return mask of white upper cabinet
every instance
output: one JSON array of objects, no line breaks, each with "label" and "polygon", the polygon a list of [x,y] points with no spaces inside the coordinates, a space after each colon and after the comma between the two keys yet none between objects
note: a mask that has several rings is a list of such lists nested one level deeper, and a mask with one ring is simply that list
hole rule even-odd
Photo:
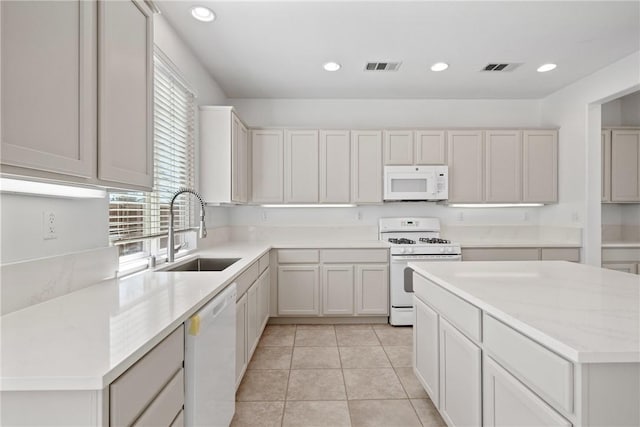
[{"label": "white upper cabinet", "polygon": [[445,131],[437,130],[420,130],[415,132],[415,165],[441,165],[446,164],[446,135]]},{"label": "white upper cabinet", "polygon": [[439,130],[388,130],[384,132],[384,165],[441,165],[446,163],[446,142],[445,131]]},{"label": "white upper cabinet", "polygon": [[284,200],[287,203],[317,203],[319,199],[319,142],[317,130],[285,130],[284,163],[284,185],[285,189]]},{"label": "white upper cabinet", "polygon": [[611,200],[611,130],[602,130],[601,135],[601,201],[605,202]]},{"label": "white upper cabinet", "polygon": [[554,203],[558,201],[557,185],[558,185],[558,164],[557,159],[558,145],[558,132],[555,130],[525,130],[523,133],[523,202],[550,203]]},{"label": "white upper cabinet", "polygon": [[520,201],[522,196],[522,184],[521,157],[522,139],[520,131],[504,130],[485,131],[485,201],[495,203]]},{"label": "white upper cabinet", "polygon": [[414,135],[413,131],[407,130],[386,130],[384,133],[384,165],[412,165],[414,162]]},{"label": "white upper cabinet", "polygon": [[351,158],[352,166],[351,170],[352,198],[352,202],[357,203],[382,203],[382,185],[383,181],[382,174],[382,131],[369,131],[353,130],[351,133]]},{"label": "white upper cabinet", "polygon": [[251,132],[252,186],[252,201],[258,203],[283,203],[283,164],[284,136],[282,130],[272,129],[259,130],[254,128]]},{"label": "white upper cabinet", "polygon": [[484,186],[484,154],[483,133],[480,131],[447,131],[447,139],[448,153],[447,158],[449,169],[449,202],[455,202],[476,203],[483,202],[484,198],[483,188]]},{"label": "white upper cabinet", "polygon": [[1,138],[3,171],[23,175],[137,190],[151,190],[153,183],[153,58],[152,10],[142,1],[21,1],[0,3],[2,18],[2,89]]},{"label": "white upper cabinet", "polygon": [[134,0],[130,1],[98,1],[98,103],[98,150],[98,178],[103,180],[150,189],[153,185],[153,35],[152,12],[143,1]]},{"label": "white upper cabinet", "polygon": [[640,202],[640,130],[613,130],[611,136],[611,202]]},{"label": "white upper cabinet", "polygon": [[2,42],[1,53],[2,96],[1,117],[1,143],[3,164],[80,177],[89,178],[95,175],[96,143],[95,131],[96,97],[96,3],[88,1],[47,2],[21,1],[1,1],[0,5],[2,21],[0,38]]},{"label": "white upper cabinet", "polygon": [[320,142],[320,158],[319,163],[320,171],[319,175],[320,181],[320,190],[319,199],[320,203],[349,203],[350,199],[351,168],[350,145],[350,132],[342,130],[321,130],[319,134]]},{"label": "white upper cabinet", "polygon": [[247,203],[248,187],[248,141],[247,128],[235,113],[232,107],[220,106],[200,106],[200,185],[201,193],[207,203]]}]

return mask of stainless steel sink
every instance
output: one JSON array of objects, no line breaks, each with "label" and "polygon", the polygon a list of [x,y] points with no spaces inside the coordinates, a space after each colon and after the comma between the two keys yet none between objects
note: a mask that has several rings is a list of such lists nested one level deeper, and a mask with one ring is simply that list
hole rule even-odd
[{"label": "stainless steel sink", "polygon": [[222,271],[237,262],[241,258],[198,258],[182,264],[165,270],[163,271]]}]

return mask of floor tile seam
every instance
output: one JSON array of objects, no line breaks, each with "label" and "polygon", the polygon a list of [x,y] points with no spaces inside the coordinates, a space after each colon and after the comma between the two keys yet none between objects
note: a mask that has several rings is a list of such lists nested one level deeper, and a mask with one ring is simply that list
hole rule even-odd
[{"label": "floor tile seam", "polygon": [[[404,384],[400,378],[396,370],[396,368],[392,368],[396,377],[402,388],[404,392],[407,397],[407,399],[410,399],[409,393],[407,391]],[[415,412],[415,409],[414,410]]]},{"label": "floor tile seam", "polygon": [[420,423],[423,427],[425,427],[425,425],[422,420],[422,419],[418,413],[416,408],[411,398],[408,398],[409,402]]}]

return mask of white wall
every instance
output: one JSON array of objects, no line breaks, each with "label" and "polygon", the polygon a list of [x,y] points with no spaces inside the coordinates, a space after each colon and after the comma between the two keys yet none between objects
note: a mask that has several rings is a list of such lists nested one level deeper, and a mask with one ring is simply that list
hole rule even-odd
[{"label": "white wall", "polygon": [[[60,199],[9,194],[0,194],[0,211],[2,232],[0,238],[0,263],[31,259],[88,249],[103,247],[108,245],[108,199],[99,200],[91,199]],[[226,104],[226,96],[219,86],[161,15],[156,15],[154,29],[155,43],[181,71],[183,77],[196,92],[198,104]],[[42,240],[42,212],[49,209],[55,212],[59,222],[58,240]],[[225,208],[208,208],[207,217],[212,221],[208,224],[210,228],[227,224],[227,214]]]},{"label": "white wall", "polygon": [[229,99],[230,103],[236,107],[240,116],[252,127],[271,126],[342,128],[352,129],[361,128],[404,127],[485,127],[489,126],[512,127],[526,126],[537,127],[540,123],[540,102],[536,100],[481,100],[395,99]]},{"label": "white wall", "polygon": [[602,105],[602,126],[640,126],[640,91],[621,97],[613,100]]},{"label": "white wall", "polygon": [[636,52],[583,79],[552,94],[541,101],[542,126],[560,126],[559,143],[559,193],[560,203],[547,207],[541,213],[541,222],[560,225],[577,222],[584,227],[584,260],[591,265],[600,265],[601,228],[601,214],[600,193],[601,189],[600,144],[600,132],[602,116],[600,105],[609,101],[637,90],[640,86],[640,52]]}]

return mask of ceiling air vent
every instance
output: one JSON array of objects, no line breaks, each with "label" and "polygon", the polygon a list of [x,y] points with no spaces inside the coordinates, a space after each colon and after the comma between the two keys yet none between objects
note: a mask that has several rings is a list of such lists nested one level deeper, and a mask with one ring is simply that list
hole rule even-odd
[{"label": "ceiling air vent", "polygon": [[365,67],[365,71],[397,71],[401,63],[399,62],[368,62]]},{"label": "ceiling air vent", "polygon": [[483,67],[481,71],[502,72],[507,72],[512,71],[521,65],[523,65],[520,63],[491,63]]}]

